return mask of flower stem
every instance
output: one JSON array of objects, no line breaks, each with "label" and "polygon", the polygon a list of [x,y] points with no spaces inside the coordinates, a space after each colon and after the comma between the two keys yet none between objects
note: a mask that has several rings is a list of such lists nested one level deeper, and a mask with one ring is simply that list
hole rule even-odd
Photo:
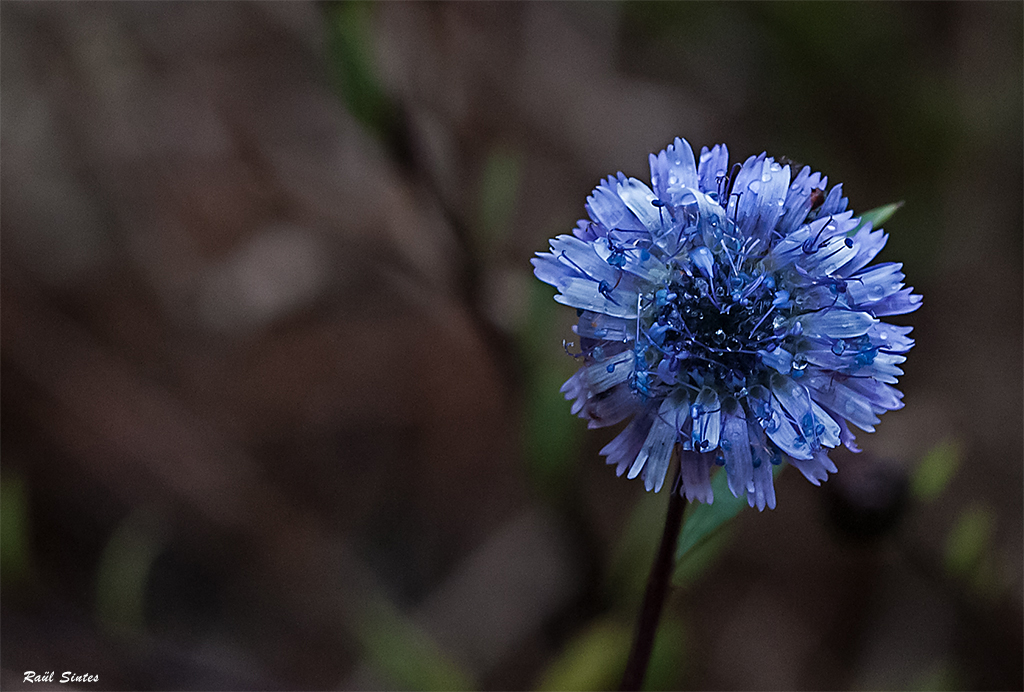
[{"label": "flower stem", "polygon": [[685,503],[679,488],[679,469],[677,465],[676,476],[672,486],[661,543],[650,573],[633,642],[622,681],[619,689],[625,691],[639,690],[645,676],[653,646],[658,625],[667,593],[675,549],[681,529]]}]

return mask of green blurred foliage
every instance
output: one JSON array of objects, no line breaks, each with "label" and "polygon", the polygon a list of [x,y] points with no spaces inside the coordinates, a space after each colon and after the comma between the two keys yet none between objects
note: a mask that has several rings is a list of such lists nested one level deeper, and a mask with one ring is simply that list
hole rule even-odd
[{"label": "green blurred foliage", "polygon": [[566,489],[578,457],[583,426],[570,412],[568,404],[559,390],[571,372],[573,362],[562,350],[550,346],[558,343],[560,327],[558,316],[562,307],[553,301],[551,288],[533,280],[529,286],[528,316],[519,341],[525,364],[523,440],[524,455],[531,484],[541,493],[548,496],[560,496]]},{"label": "green blurred foliage", "polygon": [[667,487],[663,492],[645,494],[632,510],[624,530],[614,551],[609,571],[609,596],[629,608],[636,608],[640,606],[648,575],[648,570],[655,556],[663,530],[670,493]]},{"label": "green blurred foliage", "polygon": [[508,232],[518,196],[522,172],[521,156],[516,151],[503,147],[497,147],[490,152],[486,158],[479,180],[478,199],[478,220],[477,227],[481,252],[484,257],[488,257]]},{"label": "green blurred foliage", "polygon": [[19,586],[28,582],[32,575],[28,489],[21,475],[5,467],[0,475],[0,580],[5,587]]},{"label": "green blurred foliage", "polygon": [[616,688],[625,668],[632,636],[631,627],[615,617],[607,616],[596,620],[580,630],[569,642],[558,657],[549,665],[542,675],[536,689],[543,691],[566,690],[603,690]]},{"label": "green blurred foliage", "polygon": [[933,692],[963,690],[968,688],[959,669],[951,662],[941,662],[926,671],[907,688],[916,692]]},{"label": "green blurred foliage", "polygon": [[[748,506],[745,494],[735,498],[728,489],[727,478],[723,467],[713,473],[712,486],[715,501],[711,504],[691,503],[687,506],[675,554],[676,565],[672,582],[678,586],[693,581],[713,560],[722,546],[712,547],[705,547],[706,543],[743,509]],[[781,464],[773,468],[773,474],[776,479],[785,465]]]},{"label": "green blurred foliage", "polygon": [[375,57],[372,51],[372,21],[373,3],[357,0],[346,0],[325,5],[324,10],[327,16],[327,46],[330,56],[328,63],[336,87],[349,112],[366,128],[384,142],[393,144],[397,133],[399,115],[397,106],[386,94],[375,72]]},{"label": "green blurred foliage", "polygon": [[961,512],[947,536],[945,547],[945,566],[948,574],[955,579],[966,582],[975,593],[987,597],[996,595],[999,589],[993,550],[993,543],[997,522],[996,512],[985,503],[976,503]]},{"label": "green blurred foliage", "polygon": [[[536,689],[543,691],[568,690],[599,690],[616,689],[624,673],[633,635],[632,627],[617,616],[610,615],[595,620],[578,632],[542,674]],[[678,689],[685,669],[682,662],[685,645],[683,624],[672,612],[665,612],[660,624],[642,689],[647,690],[663,690]]]},{"label": "green blurred foliage", "polygon": [[145,629],[145,606],[148,579],[154,562],[164,546],[160,518],[154,511],[143,508],[125,518],[108,540],[98,565],[95,586],[95,606],[97,619],[110,633],[127,636],[137,635]]},{"label": "green blurred foliage", "polygon": [[686,646],[685,630],[681,619],[667,609],[660,623],[642,690],[672,690],[679,689],[686,670],[685,659],[688,652],[693,650]]},{"label": "green blurred foliage", "polygon": [[947,439],[940,442],[933,447],[924,455],[911,476],[911,494],[919,501],[927,503],[933,501],[939,497],[946,488],[960,466],[962,454],[962,444],[956,439]]},{"label": "green blurred foliage", "polygon": [[476,688],[472,678],[463,668],[449,657],[425,631],[418,627],[382,596],[377,595],[367,598],[365,608],[354,624],[353,631],[363,647],[368,658],[379,672],[397,689],[424,690],[468,690]]}]

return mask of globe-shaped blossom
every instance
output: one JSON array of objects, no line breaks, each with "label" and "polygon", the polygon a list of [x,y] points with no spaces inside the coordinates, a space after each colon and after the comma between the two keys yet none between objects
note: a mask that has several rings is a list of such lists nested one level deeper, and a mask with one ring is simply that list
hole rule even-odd
[{"label": "globe-shaped blossom", "polygon": [[674,446],[679,446],[681,490],[687,499],[712,503],[711,466],[724,465],[730,491],[760,509],[776,507],[771,467],[787,460],[817,485],[836,469],[827,452],[841,444],[858,452],[849,424],[871,433],[884,411],[902,408],[902,393],[893,387],[912,342],[910,328],[888,324],[879,318],[917,310],[922,298],[904,286],[900,263],[869,264],[886,243],[887,235],[848,211],[841,184],[826,191],[828,179],[804,166],[794,177],[790,167],[762,153],[730,168],[726,145],[702,148],[698,164],[689,144],[680,138],[650,160],[652,187],[620,173],[601,182],[586,202],[589,219],[580,221],[572,235],[559,235],[532,261],[537,278],[559,289],[555,300],[577,309],[581,367],[561,388],[577,414],[595,428],[633,419],[601,452],[620,475],[642,476],[648,490],[661,490]]}]

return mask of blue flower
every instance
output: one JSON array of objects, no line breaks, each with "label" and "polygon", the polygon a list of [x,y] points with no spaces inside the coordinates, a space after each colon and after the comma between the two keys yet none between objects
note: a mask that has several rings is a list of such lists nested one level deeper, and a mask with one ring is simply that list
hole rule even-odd
[{"label": "blue flower", "polygon": [[559,289],[554,300],[577,309],[581,367],[561,388],[577,414],[595,428],[632,420],[601,452],[620,475],[642,476],[648,490],[661,490],[674,448],[679,446],[681,489],[688,500],[714,501],[709,476],[712,465],[724,466],[730,491],[760,509],[776,507],[771,467],[787,460],[816,485],[836,469],[827,452],[841,444],[858,452],[849,424],[871,433],[883,412],[902,408],[902,393],[893,387],[912,342],[910,328],[888,324],[879,318],[916,311],[922,300],[904,282],[901,263],[870,264],[888,238],[849,211],[840,184],[827,190],[827,178],[803,166],[798,173],[762,153],[730,168],[726,145],[702,149],[698,165],[689,144],[680,138],[650,160],[651,186],[622,174],[604,179],[587,200],[588,219],[579,222],[572,235],[559,235],[532,261],[537,278]]}]

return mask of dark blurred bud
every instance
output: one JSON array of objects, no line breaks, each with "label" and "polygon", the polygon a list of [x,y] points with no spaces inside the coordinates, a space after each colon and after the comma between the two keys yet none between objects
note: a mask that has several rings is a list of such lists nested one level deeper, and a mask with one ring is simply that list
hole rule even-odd
[{"label": "dark blurred bud", "polygon": [[863,453],[858,455],[846,454],[838,465],[840,470],[825,486],[827,512],[833,526],[846,537],[862,540],[878,538],[897,527],[908,505],[909,491],[908,477],[903,468],[891,461],[880,460]]}]

